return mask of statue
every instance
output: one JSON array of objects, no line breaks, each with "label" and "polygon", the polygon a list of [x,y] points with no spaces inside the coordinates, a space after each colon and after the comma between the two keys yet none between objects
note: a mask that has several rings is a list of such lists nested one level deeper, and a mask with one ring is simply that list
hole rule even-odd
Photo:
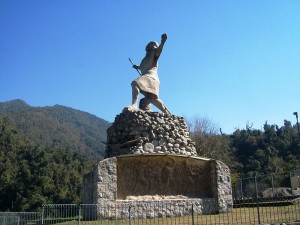
[{"label": "statue", "polygon": [[139,108],[146,111],[150,111],[150,105],[151,103],[164,113],[171,114],[167,108],[159,98],[159,86],[160,84],[157,71],[158,65],[158,60],[163,49],[165,43],[167,39],[167,35],[162,33],[161,38],[161,42],[159,46],[157,42],[152,41],[148,43],[145,49],[146,51],[146,55],[141,62],[139,66],[134,64],[131,66],[139,72],[140,76],[131,83],[132,89],[132,104],[129,108],[137,109],[137,105],[138,99],[139,94],[142,93],[145,97],[140,100]]}]

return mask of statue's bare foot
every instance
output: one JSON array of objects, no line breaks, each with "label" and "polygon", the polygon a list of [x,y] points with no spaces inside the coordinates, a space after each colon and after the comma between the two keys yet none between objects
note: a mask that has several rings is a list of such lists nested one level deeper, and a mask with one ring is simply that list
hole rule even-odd
[{"label": "statue's bare foot", "polygon": [[126,110],[127,111],[131,111],[131,112],[135,111],[139,111],[139,109],[137,109],[137,107],[133,105],[131,105],[126,107],[122,110],[125,111]]}]

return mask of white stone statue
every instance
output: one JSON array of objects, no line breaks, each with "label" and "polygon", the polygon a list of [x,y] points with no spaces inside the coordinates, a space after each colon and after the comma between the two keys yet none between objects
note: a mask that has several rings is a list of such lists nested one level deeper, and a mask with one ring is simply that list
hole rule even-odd
[{"label": "white stone statue", "polygon": [[146,51],[146,55],[141,62],[139,66],[133,64],[133,68],[139,72],[140,76],[131,83],[132,89],[132,104],[129,108],[137,109],[138,96],[141,93],[146,97],[142,99],[141,98],[139,108],[146,111],[150,111],[150,103],[151,103],[164,113],[170,114],[169,110],[166,107],[163,103],[161,99],[159,99],[159,86],[160,84],[157,71],[158,65],[158,60],[163,49],[165,43],[167,39],[167,35],[162,33],[161,38],[161,42],[159,46],[157,42],[152,41],[148,43],[145,49]]}]

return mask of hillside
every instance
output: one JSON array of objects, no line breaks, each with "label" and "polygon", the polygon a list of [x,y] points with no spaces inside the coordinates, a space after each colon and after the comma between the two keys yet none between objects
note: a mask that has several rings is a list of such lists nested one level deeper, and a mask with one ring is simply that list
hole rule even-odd
[{"label": "hillside", "polygon": [[71,108],[59,105],[40,107],[33,107],[21,100],[14,100],[0,103],[0,115],[7,119],[12,126],[20,133],[29,139],[44,147],[49,147],[53,149],[64,148],[68,148],[72,151],[81,153],[90,158],[102,159],[104,155],[105,145],[102,143],[106,141],[106,131],[110,124],[110,123],[91,114]]},{"label": "hillside", "polygon": [[[0,103],[0,210],[35,210],[43,204],[58,204],[69,203],[76,204],[80,203],[82,188],[82,176],[87,173],[96,161],[103,157],[105,145],[101,142],[106,140],[106,130],[111,124],[88,113],[62,106],[56,105],[52,107],[33,107],[20,100],[14,100],[8,102]],[[255,186],[250,180],[259,175],[259,188],[262,192],[274,184],[276,188],[290,186],[290,171],[300,169],[300,136],[296,126],[289,121],[285,120],[283,126],[264,124],[262,130],[253,129],[247,125],[246,129],[236,130],[232,135],[219,134],[202,128],[209,123],[201,118],[190,123],[192,128],[191,137],[195,143],[198,155],[221,160],[230,167],[233,187],[238,190],[242,182],[244,196],[252,196],[256,193]],[[275,174],[274,179],[269,179],[271,174]]]},{"label": "hillside", "polygon": [[10,126],[9,122],[0,115],[0,211],[34,211],[41,208],[43,204],[54,204],[72,203],[76,204],[80,203],[80,197],[82,189],[83,175],[89,171],[93,162],[84,158],[82,155],[69,149],[62,148],[54,150],[48,147],[44,148],[34,143],[23,136]]}]

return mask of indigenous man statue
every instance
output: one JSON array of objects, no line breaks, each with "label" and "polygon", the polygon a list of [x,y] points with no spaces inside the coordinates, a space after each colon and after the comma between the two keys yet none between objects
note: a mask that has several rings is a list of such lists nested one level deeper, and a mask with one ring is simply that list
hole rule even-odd
[{"label": "indigenous man statue", "polygon": [[151,103],[164,113],[170,114],[170,112],[159,98],[159,86],[160,84],[157,71],[158,65],[158,60],[163,49],[165,43],[167,39],[167,35],[163,34],[161,37],[161,42],[159,46],[157,42],[152,41],[148,43],[145,49],[146,51],[146,55],[141,62],[139,66],[137,65],[133,65],[133,69],[137,69],[141,76],[133,81],[131,84],[132,88],[132,105],[129,107],[136,109],[137,107],[138,97],[141,92],[145,97],[140,100],[139,108],[146,111],[150,111],[150,103]]}]

